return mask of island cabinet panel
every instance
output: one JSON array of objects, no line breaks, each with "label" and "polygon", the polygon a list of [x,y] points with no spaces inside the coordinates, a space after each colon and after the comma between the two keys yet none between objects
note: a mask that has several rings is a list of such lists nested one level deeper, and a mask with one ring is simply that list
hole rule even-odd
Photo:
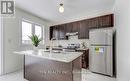
[{"label": "island cabinet panel", "polygon": [[46,59],[40,58],[38,57],[28,56],[23,57],[25,58],[24,65],[24,78],[30,81],[81,81],[81,57],[78,58],[73,61],[68,63],[64,62],[57,61]]},{"label": "island cabinet panel", "polygon": [[82,21],[80,21],[80,23],[78,33],[79,33],[78,36],[79,39],[88,39],[89,37],[89,33],[88,22],[87,24],[86,20]]}]

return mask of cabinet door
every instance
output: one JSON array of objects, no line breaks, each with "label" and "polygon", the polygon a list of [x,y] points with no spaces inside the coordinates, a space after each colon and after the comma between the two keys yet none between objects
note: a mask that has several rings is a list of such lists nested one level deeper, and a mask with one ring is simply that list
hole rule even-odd
[{"label": "cabinet door", "polygon": [[56,26],[51,26],[50,29],[50,41],[53,37],[53,39],[58,39],[58,27]]},{"label": "cabinet door", "polygon": [[72,24],[72,28],[71,32],[78,32],[78,29],[80,25],[79,22],[73,22]]},{"label": "cabinet door", "polygon": [[58,26],[54,26],[53,29],[53,36],[51,36],[55,39],[59,39],[58,38],[59,33]]},{"label": "cabinet door", "polygon": [[51,26],[50,29],[50,41],[53,37],[53,27],[55,26]]},{"label": "cabinet door", "polygon": [[58,39],[61,40],[67,39],[66,36],[66,25],[65,24],[63,25],[59,25],[58,30],[59,28],[59,35]]},{"label": "cabinet door", "polygon": [[79,30],[79,34],[78,38],[81,39],[88,39],[89,37],[89,32],[88,23],[85,19],[84,21],[81,21],[80,24]]},{"label": "cabinet door", "polygon": [[85,49],[87,50],[77,50],[77,52],[83,52],[82,59],[82,68],[87,69],[88,69],[89,65],[89,49]]},{"label": "cabinet door", "polygon": [[106,27],[113,27],[113,14],[108,15],[102,16],[98,18],[99,22],[99,28]]},{"label": "cabinet door", "polygon": [[98,28],[99,22],[98,23],[98,18],[91,18],[93,19],[88,19],[87,22],[89,28]]},{"label": "cabinet door", "polygon": [[66,33],[71,33],[73,25],[72,23],[67,23],[66,26]]}]

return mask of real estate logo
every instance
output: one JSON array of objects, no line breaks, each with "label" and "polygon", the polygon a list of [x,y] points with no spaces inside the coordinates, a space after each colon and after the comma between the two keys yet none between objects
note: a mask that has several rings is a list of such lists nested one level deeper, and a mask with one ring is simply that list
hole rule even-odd
[{"label": "real estate logo", "polygon": [[2,17],[14,17],[15,9],[14,5],[14,1],[12,0],[4,0],[0,1],[1,6],[0,4],[1,8],[1,13]]}]

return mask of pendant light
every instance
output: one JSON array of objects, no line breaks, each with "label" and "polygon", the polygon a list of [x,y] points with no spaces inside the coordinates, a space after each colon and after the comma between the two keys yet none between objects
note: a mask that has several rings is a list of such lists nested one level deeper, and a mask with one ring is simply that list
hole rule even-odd
[{"label": "pendant light", "polygon": [[61,3],[59,8],[59,12],[62,13],[64,12],[64,8],[62,3]]}]

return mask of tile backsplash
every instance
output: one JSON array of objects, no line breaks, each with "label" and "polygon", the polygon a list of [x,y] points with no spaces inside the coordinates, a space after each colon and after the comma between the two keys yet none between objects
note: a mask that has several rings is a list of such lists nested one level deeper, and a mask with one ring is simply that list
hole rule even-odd
[{"label": "tile backsplash", "polygon": [[74,36],[69,36],[68,40],[54,40],[53,42],[53,46],[57,46],[60,45],[65,47],[69,44],[80,44],[80,46],[82,42],[85,42],[86,47],[89,47],[89,39],[78,39],[78,35]]}]

